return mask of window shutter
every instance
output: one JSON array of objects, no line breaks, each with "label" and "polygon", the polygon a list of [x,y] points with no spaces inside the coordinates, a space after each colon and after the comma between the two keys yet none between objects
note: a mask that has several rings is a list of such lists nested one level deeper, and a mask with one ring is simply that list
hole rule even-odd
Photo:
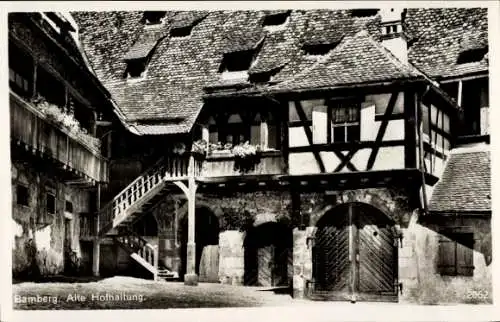
[{"label": "window shutter", "polygon": [[327,108],[326,106],[314,106],[312,115],[313,131],[313,144],[322,144],[327,143],[327,131],[328,127]]},{"label": "window shutter", "polygon": [[441,236],[439,242],[439,261],[438,268],[441,275],[456,275],[455,242],[451,240],[445,236]]},{"label": "window shutter", "polygon": [[457,243],[456,241],[457,247],[456,253],[457,271],[457,275],[468,276],[472,276],[474,267],[473,264],[473,235],[471,232],[466,234],[459,234],[457,237]]}]

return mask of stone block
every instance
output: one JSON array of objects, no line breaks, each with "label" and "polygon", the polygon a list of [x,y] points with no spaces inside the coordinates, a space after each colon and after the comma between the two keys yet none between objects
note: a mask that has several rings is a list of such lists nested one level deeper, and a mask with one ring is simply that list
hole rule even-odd
[{"label": "stone block", "polygon": [[193,286],[197,286],[198,284],[198,275],[196,274],[185,274],[184,277],[184,284],[186,285]]}]

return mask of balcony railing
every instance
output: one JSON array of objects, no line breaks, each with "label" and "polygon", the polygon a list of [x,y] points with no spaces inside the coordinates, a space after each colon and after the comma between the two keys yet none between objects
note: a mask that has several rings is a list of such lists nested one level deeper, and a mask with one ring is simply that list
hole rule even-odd
[{"label": "balcony railing", "polygon": [[254,175],[284,174],[284,161],[280,151],[264,151],[259,157],[243,164],[231,153],[222,154],[218,153],[207,156],[203,162],[199,176],[204,177],[220,177],[231,176]]},{"label": "balcony railing", "polygon": [[22,142],[34,152],[38,152],[47,155],[62,163],[63,167],[75,170],[98,182],[103,182],[108,181],[108,164],[106,159],[102,157],[100,152],[94,145],[90,144],[85,140],[76,134],[67,130],[47,119],[45,115],[36,109],[34,105],[26,101],[15,93],[11,92],[10,97],[10,106],[11,138],[18,142]]}]

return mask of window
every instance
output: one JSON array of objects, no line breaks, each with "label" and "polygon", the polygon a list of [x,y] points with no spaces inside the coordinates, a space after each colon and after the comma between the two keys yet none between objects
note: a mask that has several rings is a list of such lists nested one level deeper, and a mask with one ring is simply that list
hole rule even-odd
[{"label": "window", "polygon": [[48,214],[55,214],[56,212],[56,202],[55,195],[52,193],[48,192],[46,195],[46,209]]},{"label": "window", "polygon": [[282,13],[272,14],[265,16],[262,24],[264,27],[267,26],[276,26],[284,24],[287,20],[290,14],[290,10]]},{"label": "window", "polygon": [[65,212],[72,213],[73,213],[73,205],[71,201],[66,201],[65,204]]},{"label": "window", "polygon": [[60,107],[65,106],[66,102],[66,91],[64,86],[62,82],[57,78],[49,72],[43,68],[39,66],[37,69],[37,90],[40,95],[45,98],[48,102],[56,105]]},{"label": "window", "polygon": [[226,132],[225,139],[224,143],[230,143],[234,145],[238,144],[243,143],[249,139],[248,134],[248,128],[244,125],[242,120],[239,114],[233,114],[229,116],[226,128]]},{"label": "window", "polygon": [[75,98],[70,96],[69,99],[69,104],[75,118],[83,129],[85,129],[88,133],[92,133],[94,122],[94,114],[92,110]]},{"label": "window", "polygon": [[174,28],[170,30],[170,36],[173,37],[186,37],[190,35],[193,27],[192,25],[188,26],[180,27],[178,28]]},{"label": "window", "polygon": [[209,136],[209,143],[217,144],[219,141],[218,131],[217,124],[214,118],[212,117],[211,116],[208,122]]},{"label": "window", "polygon": [[225,122],[223,118],[219,118],[220,123],[216,123],[215,117],[209,117],[207,122],[208,128],[208,137],[209,143],[218,143],[236,145],[247,142],[253,145],[259,145],[263,148],[277,149],[279,146],[280,133],[278,123],[272,113],[260,111],[246,113],[242,115],[238,113],[233,113],[228,116]]},{"label": "window", "polygon": [[481,61],[483,58],[488,52],[488,47],[483,47],[485,48],[477,48],[460,52],[460,53],[457,59],[457,64],[461,64],[477,62]]},{"label": "window", "polygon": [[360,137],[360,104],[356,102],[332,101],[330,104],[330,115],[329,115],[331,122],[331,142],[348,142],[359,141]]},{"label": "window", "polygon": [[127,63],[126,76],[131,78],[135,78],[142,77],[144,74],[146,67],[147,63],[147,59],[145,58],[142,58],[138,59],[128,60]]},{"label": "window", "polygon": [[16,47],[10,44],[9,49],[9,80],[10,88],[16,93],[25,97],[30,97],[32,94],[32,88],[34,69],[33,58]]},{"label": "window", "polygon": [[162,22],[162,18],[165,16],[166,12],[164,11],[146,11],[148,12],[144,12],[143,19],[144,24],[149,25],[159,24]]},{"label": "window", "polygon": [[244,71],[248,70],[253,60],[254,52],[253,50],[244,51],[234,52],[224,54],[224,55],[220,70],[222,72],[233,72]]},{"label": "window", "polygon": [[302,48],[305,54],[313,56],[324,55],[328,54],[329,52],[337,46],[338,42],[334,43],[311,44],[304,44]]},{"label": "window", "polygon": [[355,9],[351,10],[351,16],[354,17],[368,17],[376,15],[378,13],[379,9],[372,9],[366,8],[368,9]]},{"label": "window", "polygon": [[23,185],[17,185],[16,188],[16,200],[18,205],[27,206],[29,206],[29,188]]},{"label": "window", "polygon": [[473,245],[474,241],[473,237],[473,233],[446,232],[442,232],[439,242],[439,262],[438,267],[440,275],[459,276],[472,276],[474,267],[473,264]]},{"label": "window", "polygon": [[399,23],[391,23],[391,24],[383,26],[382,33],[385,34],[389,35],[391,34],[395,34],[401,31],[401,28]]}]

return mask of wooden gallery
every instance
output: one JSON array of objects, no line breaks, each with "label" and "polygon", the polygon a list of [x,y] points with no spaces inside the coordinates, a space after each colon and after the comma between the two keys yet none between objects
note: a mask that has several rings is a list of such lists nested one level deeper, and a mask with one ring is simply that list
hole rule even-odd
[{"label": "wooden gallery", "polygon": [[[141,12],[10,13],[9,18],[9,61],[12,176],[13,278],[35,280],[54,275],[95,276],[129,275],[161,281],[180,280],[191,286],[203,282],[288,289],[293,297],[320,300],[436,303],[477,301],[491,302],[492,277],[490,164],[488,115],[489,101],[487,10],[478,8],[418,9],[391,9]],[[478,300],[465,296],[474,289],[490,295]]]}]

